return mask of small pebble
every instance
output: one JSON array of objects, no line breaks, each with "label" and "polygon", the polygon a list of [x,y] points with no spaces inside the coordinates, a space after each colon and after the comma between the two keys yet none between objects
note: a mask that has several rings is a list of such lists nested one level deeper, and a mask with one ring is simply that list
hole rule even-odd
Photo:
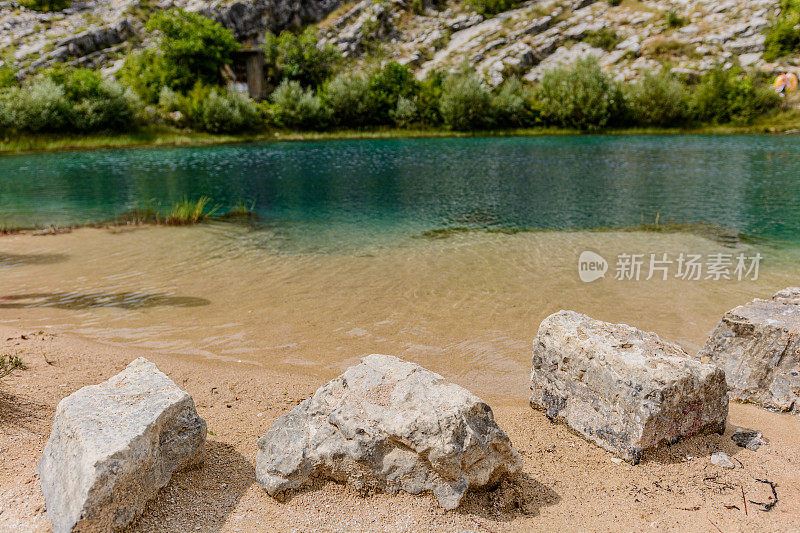
[{"label": "small pebble", "polygon": [[712,454],[711,459],[712,464],[721,467],[731,469],[735,468],[734,464],[726,453],[722,452],[716,452]]}]

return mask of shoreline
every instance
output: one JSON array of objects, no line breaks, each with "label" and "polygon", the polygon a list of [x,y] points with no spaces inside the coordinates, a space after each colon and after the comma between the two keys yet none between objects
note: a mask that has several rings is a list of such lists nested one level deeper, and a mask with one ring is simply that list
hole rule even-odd
[{"label": "shoreline", "polygon": [[787,135],[800,134],[800,120],[791,113],[787,113],[788,122],[768,121],[741,126],[731,125],[707,125],[689,128],[623,128],[589,132],[551,127],[501,130],[469,131],[465,132],[440,129],[410,129],[380,128],[360,130],[308,131],[274,131],[239,134],[214,134],[161,127],[145,128],[133,133],[87,135],[31,134],[10,138],[0,138],[0,156],[8,155],[126,148],[189,147],[255,143],[352,140],[455,138],[482,137],[598,136],[678,135]]},{"label": "shoreline", "polygon": [[[194,398],[199,414],[207,421],[209,429],[204,466],[174,476],[130,531],[185,530],[211,531],[290,530],[310,531],[439,530],[516,531],[539,529],[564,530],[579,524],[586,530],[640,530],[647,526],[657,530],[709,531],[712,524],[722,530],[791,530],[800,521],[800,483],[795,472],[800,458],[800,417],[770,412],[753,406],[732,403],[725,435],[700,435],[659,450],[637,466],[613,462],[611,454],[573,434],[565,425],[552,423],[524,402],[484,394],[501,426],[523,456],[529,514],[504,507],[499,492],[470,493],[457,511],[442,511],[432,495],[378,494],[363,496],[333,482],[323,483],[280,502],[269,497],[254,480],[256,441],[277,419],[325,383],[305,375],[163,353],[124,345],[104,344],[53,328],[39,331],[0,326],[2,351],[20,355],[28,368],[0,380],[0,445],[2,461],[0,488],[4,512],[0,514],[0,530],[45,531],[49,528],[35,466],[48,437],[57,401],[83,386],[106,380],[135,358],[144,355]],[[738,447],[729,439],[736,426],[760,428],[770,443],[755,452]],[[747,515],[742,508],[742,490],[750,502],[768,501],[769,488],[755,479],[776,481],[780,503],[768,513],[751,503]],[[709,462],[714,451],[726,451],[738,464],[733,471],[716,467]],[[456,377],[452,381],[470,387]]]}]

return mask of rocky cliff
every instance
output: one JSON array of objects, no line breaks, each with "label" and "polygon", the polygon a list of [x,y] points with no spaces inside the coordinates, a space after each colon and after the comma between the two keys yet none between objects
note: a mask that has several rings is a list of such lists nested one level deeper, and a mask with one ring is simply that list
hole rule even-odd
[{"label": "rocky cliff", "polygon": [[182,0],[91,0],[73,3],[69,9],[55,13],[35,13],[13,2],[0,2],[0,50],[13,51],[13,60],[24,74],[56,62],[105,68],[109,73],[119,66],[128,50],[148,45],[152,38],[143,31],[143,23],[152,11],[178,7],[207,14],[232,30],[240,40],[256,44],[268,30],[276,32],[289,27],[319,23],[321,42],[331,42],[355,62],[376,56],[410,65],[420,77],[435,69],[454,69],[467,61],[494,86],[512,74],[536,81],[546,69],[584,55],[595,55],[603,66],[624,79],[632,79],[645,70],[668,68],[689,76],[698,75],[720,62],[776,72],[792,65],[764,62],[764,30],[779,13],[779,0],[754,0],[747,2],[703,0],[624,0],[614,7],[606,0],[532,0],[488,18],[474,12],[461,1],[451,1],[436,8],[400,0],[363,0],[354,4],[335,0],[216,0],[212,2]]}]

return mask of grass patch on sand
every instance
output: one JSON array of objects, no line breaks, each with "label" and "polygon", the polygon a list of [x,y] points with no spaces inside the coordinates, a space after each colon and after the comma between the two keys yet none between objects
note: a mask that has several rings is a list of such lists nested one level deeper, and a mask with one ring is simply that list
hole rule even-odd
[{"label": "grass patch on sand", "polygon": [[2,354],[0,357],[0,378],[6,377],[15,370],[25,370],[27,367],[19,356],[10,354]]}]

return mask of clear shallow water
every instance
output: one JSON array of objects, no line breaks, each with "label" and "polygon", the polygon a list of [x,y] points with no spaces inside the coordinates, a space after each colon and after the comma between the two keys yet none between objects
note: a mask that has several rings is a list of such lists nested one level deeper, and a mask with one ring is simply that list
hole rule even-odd
[{"label": "clear shallow water", "polygon": [[573,229],[632,226],[643,222],[703,222],[754,235],[800,241],[800,138],[787,136],[589,136],[569,137],[372,140],[277,143],[196,147],[86,151],[0,156],[0,223],[9,226],[71,225],[110,219],[128,210],[154,202],[166,206],[185,197],[194,199],[206,194],[225,209],[240,200],[254,202],[264,228],[287,247],[336,248],[383,242],[433,229],[462,226],[490,228]]},{"label": "clear shallow water", "polygon": [[[206,195],[227,206],[241,199],[255,201],[262,222],[254,226],[216,222],[189,227],[86,228],[53,236],[14,234],[0,237],[0,322],[28,329],[53,327],[103,341],[216,360],[229,364],[252,364],[329,379],[367,353],[388,353],[421,363],[488,398],[526,399],[531,343],[542,319],[560,309],[572,309],[607,321],[628,323],[659,334],[696,352],[725,310],[800,282],[800,138],[744,136],[740,137],[587,137],[313,142],[170,149],[143,149],[27,155],[0,158],[0,223],[15,225],[73,224],[107,219],[153,199],[164,203]],[[685,281],[674,276],[636,281],[614,279],[614,259],[622,254],[763,254],[759,279]],[[581,228],[622,227],[652,221],[660,211],[660,221],[704,222],[763,237],[754,241],[709,239],[697,234],[630,231],[572,231]],[[583,283],[577,273],[578,256],[587,249],[601,253],[610,263],[607,277]],[[434,238],[414,238],[426,230],[459,227],[549,229],[542,232],[454,232]]]}]

